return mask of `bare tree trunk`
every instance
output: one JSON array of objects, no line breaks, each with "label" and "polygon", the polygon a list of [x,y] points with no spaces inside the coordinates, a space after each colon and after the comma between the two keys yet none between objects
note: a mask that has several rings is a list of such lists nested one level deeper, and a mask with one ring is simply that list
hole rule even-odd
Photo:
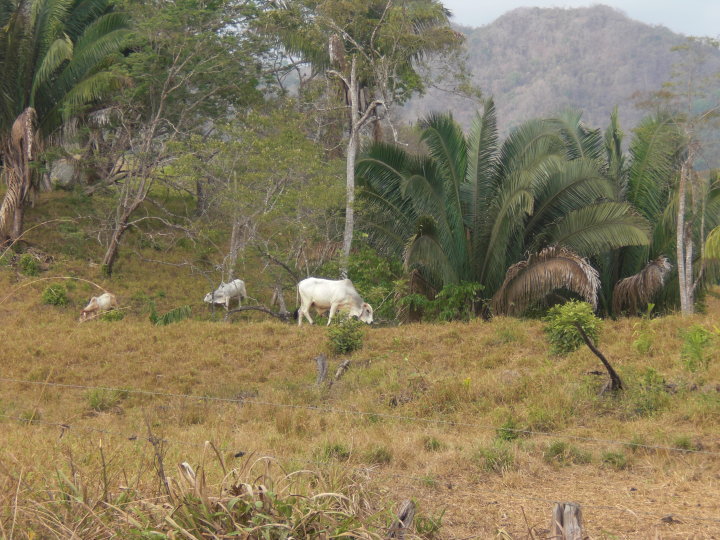
[{"label": "bare tree trunk", "polygon": [[693,280],[692,261],[693,247],[691,226],[686,221],[686,205],[688,180],[692,170],[693,152],[690,148],[688,157],[682,164],[678,189],[678,195],[679,199],[676,228],[676,250],[678,270],[681,311],[683,315],[693,314],[694,310]]},{"label": "bare tree trunk", "polygon": [[132,214],[140,205],[140,201],[135,201],[130,206],[125,209],[117,221],[109,244],[102,262],[102,271],[108,277],[112,275],[114,264],[119,253],[119,249],[123,235],[127,231],[129,219]]},{"label": "bare tree trunk", "polygon": [[348,274],[349,258],[351,252],[354,229],[355,172],[355,163],[359,141],[359,130],[361,125],[357,118],[359,102],[359,90],[356,78],[356,59],[352,58],[348,89],[350,116],[350,130],[346,161],[346,207],[342,257],[340,268],[341,278],[347,278]]}]

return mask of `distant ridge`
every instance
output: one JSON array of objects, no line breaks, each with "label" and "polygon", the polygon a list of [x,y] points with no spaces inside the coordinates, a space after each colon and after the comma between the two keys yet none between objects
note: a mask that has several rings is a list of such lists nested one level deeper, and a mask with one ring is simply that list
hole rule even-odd
[{"label": "distant ridge", "polygon": [[[686,37],[661,26],[653,26],[631,19],[619,10],[603,5],[587,8],[519,8],[505,14],[490,24],[479,28],[457,27],[466,35],[469,63],[474,80],[487,96],[494,95],[498,116],[498,125],[503,133],[527,119],[550,116],[565,108],[582,109],[584,121],[591,126],[605,128],[614,105],[618,106],[622,128],[628,130],[637,124],[644,113],[634,106],[635,96],[659,89],[670,77],[672,66],[680,57],[670,49],[685,42]],[[470,101],[431,88],[425,97],[413,99],[406,107],[402,116],[410,121],[432,111],[450,110],[465,127],[472,121],[476,105]],[[708,68],[720,73],[720,52],[712,48]]]}]

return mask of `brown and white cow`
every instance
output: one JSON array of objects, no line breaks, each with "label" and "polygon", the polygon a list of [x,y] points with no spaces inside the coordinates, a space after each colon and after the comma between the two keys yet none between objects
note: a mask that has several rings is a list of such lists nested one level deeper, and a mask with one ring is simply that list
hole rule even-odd
[{"label": "brown and white cow", "polygon": [[79,322],[83,322],[89,319],[94,318],[102,312],[118,307],[117,299],[114,294],[107,292],[99,296],[93,296],[87,306],[82,310]]}]

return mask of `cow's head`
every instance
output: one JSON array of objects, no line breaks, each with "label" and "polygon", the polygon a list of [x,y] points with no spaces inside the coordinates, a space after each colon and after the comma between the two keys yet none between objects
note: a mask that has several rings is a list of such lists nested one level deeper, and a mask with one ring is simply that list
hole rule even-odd
[{"label": "cow's head", "polygon": [[213,301],[213,293],[207,293],[204,298],[204,302],[207,303],[212,303]]},{"label": "cow's head", "polygon": [[363,303],[360,314],[358,317],[360,320],[368,324],[373,324],[373,310],[371,306],[367,303]]}]

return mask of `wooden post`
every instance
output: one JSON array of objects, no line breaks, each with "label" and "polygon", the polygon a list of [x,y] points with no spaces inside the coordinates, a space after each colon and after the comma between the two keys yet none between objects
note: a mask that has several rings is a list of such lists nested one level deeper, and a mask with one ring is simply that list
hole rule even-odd
[{"label": "wooden post", "polygon": [[549,538],[560,540],[583,540],[582,525],[582,515],[580,506],[575,503],[556,503],[553,511]]},{"label": "wooden post", "polygon": [[405,538],[405,533],[409,530],[414,518],[415,510],[415,503],[410,500],[405,500],[400,506],[397,519],[393,523],[389,530],[388,539],[395,538],[402,540]]},{"label": "wooden post", "polygon": [[319,386],[323,383],[327,374],[328,365],[327,358],[325,354],[321,354],[314,359],[317,365],[317,370],[318,372],[316,381],[316,385]]}]

